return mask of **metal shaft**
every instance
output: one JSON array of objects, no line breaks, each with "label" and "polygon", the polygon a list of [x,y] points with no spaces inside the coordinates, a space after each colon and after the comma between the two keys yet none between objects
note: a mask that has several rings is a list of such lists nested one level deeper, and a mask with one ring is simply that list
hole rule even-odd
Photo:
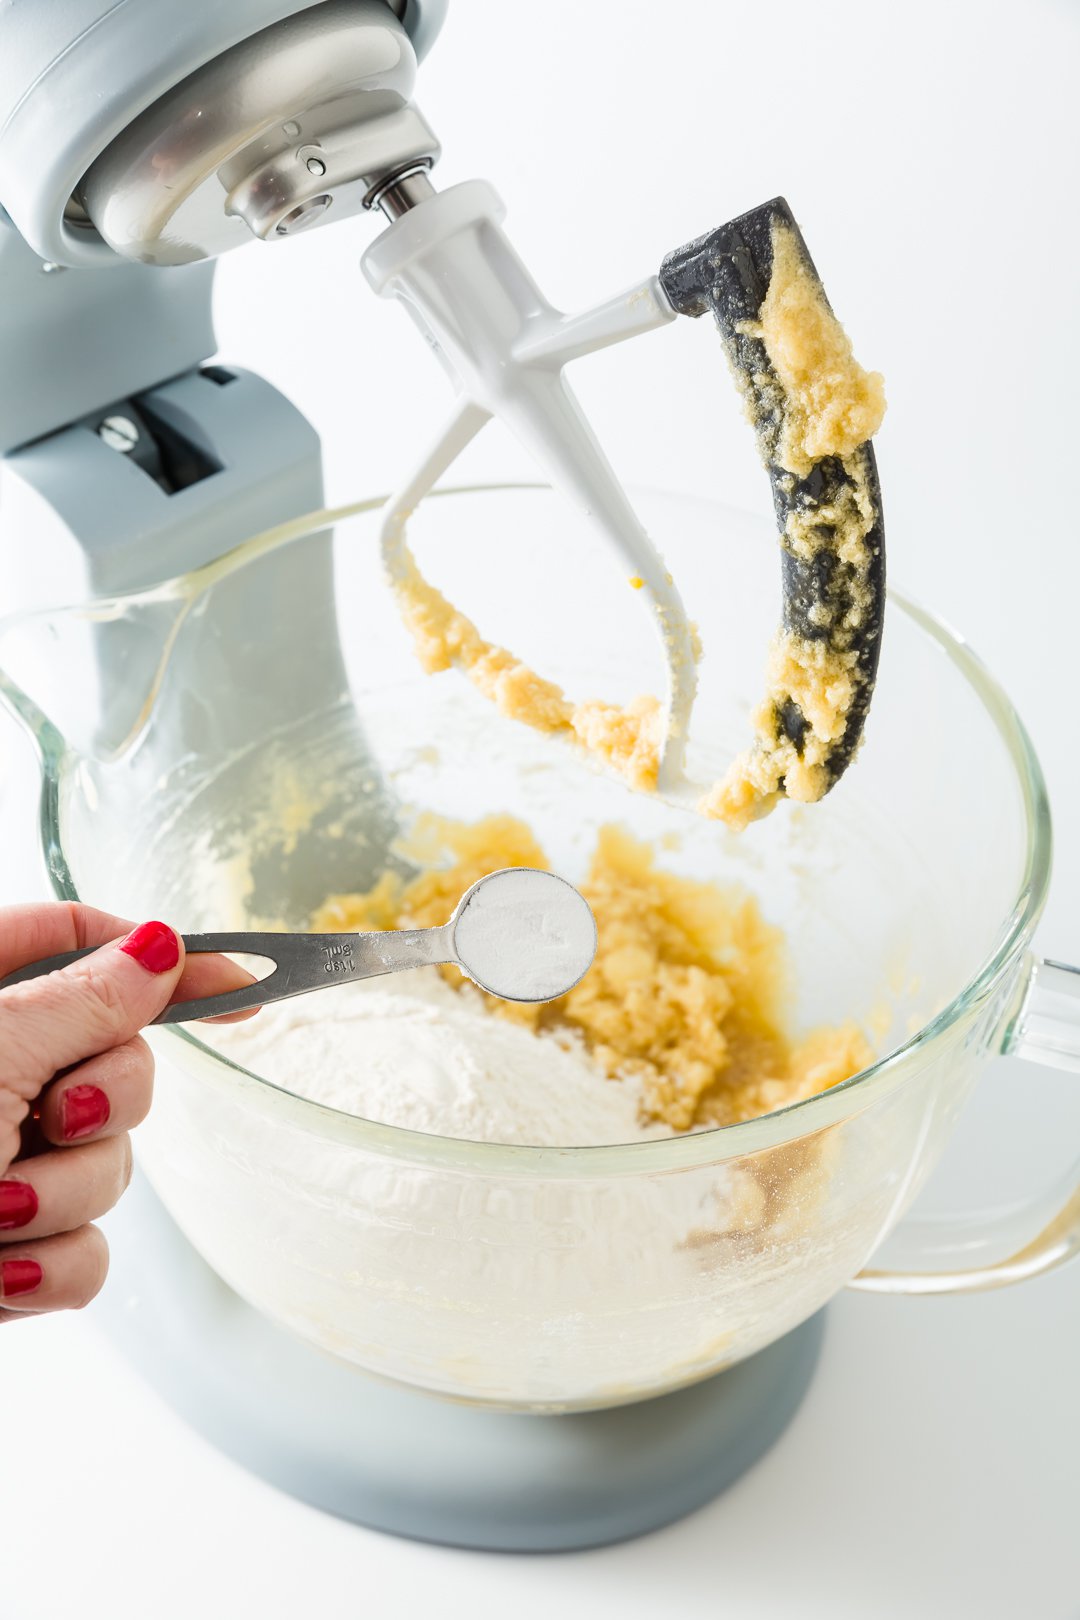
[{"label": "metal shaft", "polygon": [[381,181],[365,198],[365,206],[371,209],[378,207],[391,222],[436,193],[429,176],[429,163],[422,162],[403,169]]}]

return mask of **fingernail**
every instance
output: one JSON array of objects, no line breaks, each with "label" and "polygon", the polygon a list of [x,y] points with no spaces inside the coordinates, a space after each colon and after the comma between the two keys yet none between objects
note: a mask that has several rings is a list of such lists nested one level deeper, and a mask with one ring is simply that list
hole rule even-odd
[{"label": "fingernail", "polygon": [[110,1116],[110,1104],[107,1094],[97,1086],[86,1084],[72,1086],[62,1093],[60,1106],[62,1137],[64,1141],[71,1141],[93,1134],[104,1127]]},{"label": "fingernail", "polygon": [[13,1259],[0,1262],[0,1298],[8,1298],[33,1292],[38,1288],[43,1278],[43,1267],[33,1259]]},{"label": "fingernail", "polygon": [[121,942],[120,949],[136,960],[149,972],[159,974],[173,969],[179,961],[179,946],[175,932],[169,927],[160,921],[149,921],[139,926]]},{"label": "fingernail", "polygon": [[38,1210],[38,1199],[33,1187],[24,1182],[16,1180],[0,1181],[0,1230],[10,1230],[24,1226],[33,1220]]}]

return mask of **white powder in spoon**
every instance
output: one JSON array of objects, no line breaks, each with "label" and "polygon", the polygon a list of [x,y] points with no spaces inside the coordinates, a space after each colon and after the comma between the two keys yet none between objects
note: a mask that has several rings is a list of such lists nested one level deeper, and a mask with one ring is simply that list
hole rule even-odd
[{"label": "white powder in spoon", "polygon": [[453,938],[458,960],[473,980],[489,992],[519,1001],[543,1002],[552,1000],[572,989],[593,962],[597,945],[597,926],[587,902],[569,882],[546,870],[523,867],[502,869],[482,879],[465,898],[454,924]]},{"label": "white powder in spoon", "polygon": [[200,1036],[239,1064],[305,1098],[373,1121],[456,1138],[546,1146],[602,1145],[670,1135],[668,1127],[639,1123],[640,1087],[633,1079],[608,1080],[579,1039],[564,1032],[539,1034],[492,1015],[469,985],[455,991],[434,969],[424,968],[389,978],[345,985],[269,1006],[244,1024],[204,1026]]}]

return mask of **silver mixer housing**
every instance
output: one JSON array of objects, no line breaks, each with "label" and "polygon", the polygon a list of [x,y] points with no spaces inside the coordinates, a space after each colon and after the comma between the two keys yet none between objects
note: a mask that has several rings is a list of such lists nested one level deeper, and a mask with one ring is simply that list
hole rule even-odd
[{"label": "silver mixer housing", "polygon": [[434,134],[412,102],[417,59],[408,35],[384,0],[328,0],[246,39],[196,71],[139,116],[96,158],[67,208],[68,222],[77,223],[79,208],[115,252],[152,264],[179,264],[212,257],[255,236],[271,240],[360,210],[385,179],[403,167],[433,162],[440,148]]},{"label": "silver mixer housing", "polygon": [[177,5],[175,0],[51,0],[48,6],[0,5],[0,202],[21,235],[43,261],[65,267],[99,267],[125,257],[170,266],[212,256],[254,234],[273,239],[327,215],[333,219],[358,210],[374,181],[396,167],[438,154],[436,139],[410,103],[417,63],[433,42],[445,16],[447,0],[327,0],[308,6],[293,0],[230,0],[221,6]]}]

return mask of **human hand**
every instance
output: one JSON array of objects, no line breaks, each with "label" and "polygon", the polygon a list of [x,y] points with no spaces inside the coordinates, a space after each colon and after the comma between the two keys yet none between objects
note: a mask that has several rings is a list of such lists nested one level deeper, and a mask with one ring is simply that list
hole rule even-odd
[{"label": "human hand", "polygon": [[98,1293],[108,1269],[107,1241],[92,1222],[112,1207],[129,1182],[131,1169],[130,1129],[142,1120],[150,1107],[154,1064],[151,1050],[138,1033],[172,1001],[212,995],[251,981],[249,975],[225,958],[199,955],[186,962],[181,938],[163,923],[151,922],[135,927],[123,920],[77,904],[42,904],[0,910],[0,980],[28,963],[75,949],[99,946],[94,954],[49,975],[0,990],[0,1321],[85,1305]]}]

